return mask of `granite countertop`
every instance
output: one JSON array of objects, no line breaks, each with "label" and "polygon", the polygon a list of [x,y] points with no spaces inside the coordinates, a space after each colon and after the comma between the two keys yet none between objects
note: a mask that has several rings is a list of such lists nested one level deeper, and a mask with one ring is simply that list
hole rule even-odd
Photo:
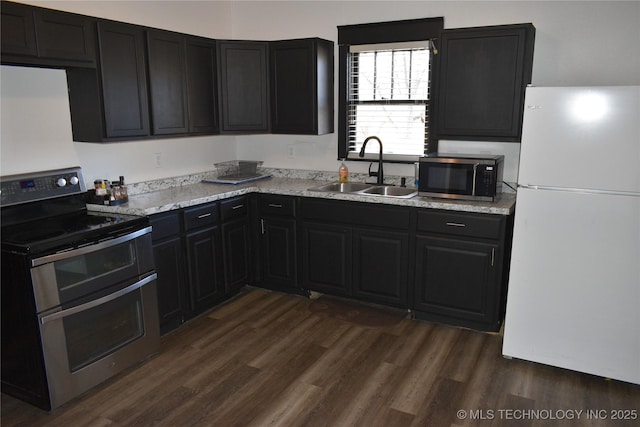
[{"label": "granite countertop", "polygon": [[90,211],[94,211],[145,216],[251,193],[261,193],[342,200],[437,209],[493,214],[508,215],[513,213],[515,205],[515,193],[502,193],[497,202],[452,201],[441,199],[417,196],[407,199],[339,193],[309,191],[308,189],[329,182],[310,179],[274,176],[269,178],[244,184],[216,184],[197,182],[130,195],[127,202],[117,206],[87,205]]}]

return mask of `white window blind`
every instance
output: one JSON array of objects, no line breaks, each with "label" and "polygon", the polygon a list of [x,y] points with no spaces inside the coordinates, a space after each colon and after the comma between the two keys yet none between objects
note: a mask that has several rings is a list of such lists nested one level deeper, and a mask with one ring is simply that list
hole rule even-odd
[{"label": "white window blind", "polygon": [[[428,136],[428,114],[429,106],[431,53],[427,41],[418,46],[406,46],[391,48],[383,45],[363,46],[352,46],[348,57],[349,82],[347,102],[348,151],[358,152],[367,136],[377,135],[383,142],[385,154],[420,156],[424,154]],[[371,147],[371,153],[379,149],[374,143]]]}]

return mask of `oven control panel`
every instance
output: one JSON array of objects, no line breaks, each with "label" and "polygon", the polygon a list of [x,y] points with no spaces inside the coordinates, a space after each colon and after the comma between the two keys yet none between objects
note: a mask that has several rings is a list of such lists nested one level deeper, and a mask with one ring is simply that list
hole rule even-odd
[{"label": "oven control panel", "polygon": [[0,196],[2,206],[8,206],[23,203],[48,199],[68,195],[78,194],[86,192],[86,187],[81,170],[78,166],[73,168],[62,169],[8,176],[0,178],[1,191]]}]

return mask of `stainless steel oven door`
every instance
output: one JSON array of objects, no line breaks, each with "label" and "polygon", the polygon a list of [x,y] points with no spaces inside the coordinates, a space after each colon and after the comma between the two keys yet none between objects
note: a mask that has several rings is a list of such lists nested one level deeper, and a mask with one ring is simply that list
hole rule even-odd
[{"label": "stainless steel oven door", "polygon": [[31,275],[36,303],[36,309],[38,313],[60,306],[64,308],[71,304],[77,305],[78,300],[84,298],[94,299],[96,294],[109,292],[109,288],[117,284],[143,275],[154,270],[153,252],[151,241],[151,226],[110,239],[85,246],[32,259]]},{"label": "stainless steel oven door", "polygon": [[119,372],[141,361],[159,351],[159,328],[155,279],[158,275],[154,273],[113,293],[83,304],[58,311],[43,313],[39,315],[41,338],[51,405],[52,409],[59,406]]}]

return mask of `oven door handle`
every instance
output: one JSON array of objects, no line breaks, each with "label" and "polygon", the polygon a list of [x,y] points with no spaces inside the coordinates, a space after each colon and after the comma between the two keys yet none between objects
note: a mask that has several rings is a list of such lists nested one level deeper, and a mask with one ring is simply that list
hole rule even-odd
[{"label": "oven door handle", "polygon": [[89,302],[45,316],[40,318],[40,323],[43,325],[48,322],[56,320],[84,311],[109,302],[122,296],[134,291],[151,282],[157,278],[157,272],[150,275],[135,283],[113,293]]},{"label": "oven door handle", "polygon": [[108,248],[137,238],[146,234],[151,233],[153,227],[149,226],[131,233],[108,240],[91,244],[78,248],[64,251],[38,258],[31,260],[31,266],[34,267],[48,263],[86,254]]}]

